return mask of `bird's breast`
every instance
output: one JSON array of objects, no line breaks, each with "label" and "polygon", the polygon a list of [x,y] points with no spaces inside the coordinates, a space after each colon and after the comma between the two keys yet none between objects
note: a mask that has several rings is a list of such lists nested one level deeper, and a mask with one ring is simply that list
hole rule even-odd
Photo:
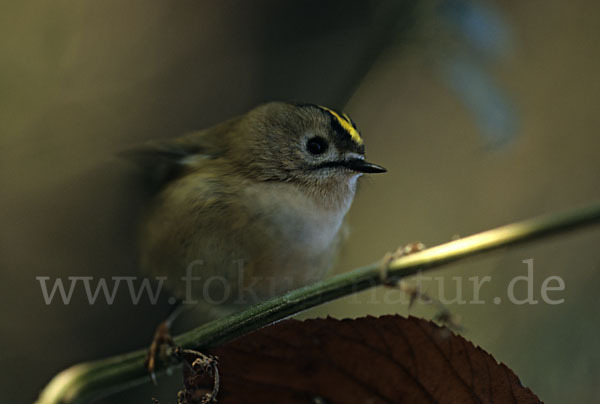
[{"label": "bird's breast", "polygon": [[301,250],[305,254],[318,254],[330,247],[331,243],[335,241],[342,225],[347,210],[347,206],[326,207],[316,198],[303,192],[292,184],[262,184],[247,188],[246,192],[248,207],[248,211],[253,222],[251,226],[258,226],[264,234],[276,242],[287,242],[289,250]]}]

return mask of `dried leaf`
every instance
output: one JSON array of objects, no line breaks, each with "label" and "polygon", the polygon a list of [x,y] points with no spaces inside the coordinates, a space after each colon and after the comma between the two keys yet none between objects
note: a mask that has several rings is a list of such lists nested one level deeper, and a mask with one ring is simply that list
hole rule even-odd
[{"label": "dried leaf", "polygon": [[287,320],[254,332],[210,352],[218,357],[221,385],[218,397],[219,403],[433,403],[540,403],[539,398],[527,388],[522,386],[517,376],[505,365],[497,363],[493,357],[463,338],[431,322],[411,317],[385,316],[378,318],[369,317],[353,320],[324,319],[303,321]]}]

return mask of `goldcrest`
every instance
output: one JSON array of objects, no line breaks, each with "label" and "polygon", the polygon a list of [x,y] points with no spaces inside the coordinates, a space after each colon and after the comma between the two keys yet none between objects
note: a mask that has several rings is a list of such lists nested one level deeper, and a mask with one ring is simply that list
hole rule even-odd
[{"label": "goldcrest", "polygon": [[344,235],[344,220],[354,198],[358,178],[365,173],[384,173],[384,168],[366,161],[364,143],[353,121],[345,114],[318,105],[280,102],[272,102],[260,106],[243,115],[212,127],[171,140],[149,142],[128,153],[141,165],[155,191],[141,221],[140,236],[140,266],[147,275],[165,278],[165,286],[185,304],[198,301],[216,305],[249,304],[323,278],[332,267]]}]

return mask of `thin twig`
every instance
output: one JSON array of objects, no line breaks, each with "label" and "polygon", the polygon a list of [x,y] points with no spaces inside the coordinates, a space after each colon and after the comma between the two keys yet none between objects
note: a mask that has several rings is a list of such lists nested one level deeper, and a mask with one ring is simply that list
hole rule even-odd
[{"label": "thin twig", "polygon": [[[387,279],[381,279],[381,261],[290,292],[257,305],[237,314],[211,322],[174,338],[175,345],[200,351],[223,344],[235,338],[320,304],[380,285]],[[389,263],[387,274],[390,279],[399,280],[408,276],[489,251],[556,234],[600,222],[600,202],[588,206],[560,213],[527,220],[480,233],[395,259]],[[93,362],[78,364],[56,375],[42,392],[36,404],[73,404],[88,403],[94,399],[144,383],[149,381],[145,365],[146,349]]]}]

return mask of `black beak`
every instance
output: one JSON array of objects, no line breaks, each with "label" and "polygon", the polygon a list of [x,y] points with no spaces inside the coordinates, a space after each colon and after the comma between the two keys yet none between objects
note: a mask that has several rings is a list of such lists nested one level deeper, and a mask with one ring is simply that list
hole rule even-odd
[{"label": "black beak", "polygon": [[345,166],[355,171],[365,173],[384,173],[388,171],[385,168],[379,165],[368,162],[362,159],[352,159],[344,162]]}]

